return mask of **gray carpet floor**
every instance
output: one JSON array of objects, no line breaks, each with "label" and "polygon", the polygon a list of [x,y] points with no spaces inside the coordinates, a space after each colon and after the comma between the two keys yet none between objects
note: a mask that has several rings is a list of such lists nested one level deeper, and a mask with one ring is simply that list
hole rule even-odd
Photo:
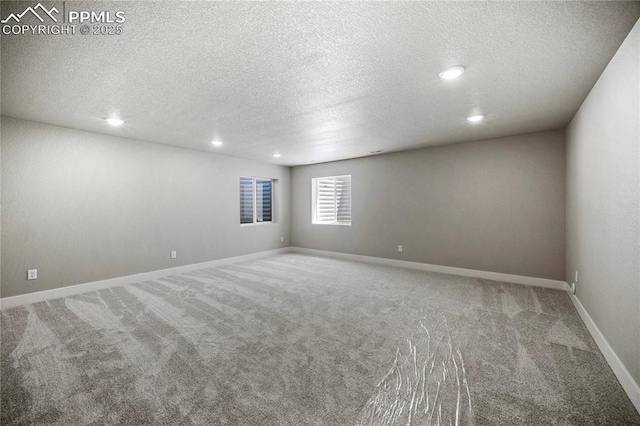
[{"label": "gray carpet floor", "polygon": [[9,309],[1,311],[1,421],[2,425],[33,424],[95,425],[102,424],[146,424],[367,425],[371,424],[640,425],[640,417],[591,338],[566,293],[554,290],[297,254],[285,254]]}]

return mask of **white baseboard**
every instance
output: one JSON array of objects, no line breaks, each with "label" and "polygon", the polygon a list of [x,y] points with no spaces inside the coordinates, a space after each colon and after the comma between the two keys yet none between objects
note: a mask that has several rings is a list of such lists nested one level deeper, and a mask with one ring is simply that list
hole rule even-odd
[{"label": "white baseboard", "polygon": [[587,327],[594,340],[610,366],[638,412],[640,412],[640,387],[623,364],[586,310],[577,297],[573,294],[569,293],[571,299],[580,316]]},{"label": "white baseboard", "polygon": [[545,279],[452,267],[368,256],[296,247],[287,247],[272,250],[176,267],[98,281],[80,284],[4,298],[0,298],[0,309],[4,309],[37,302],[75,295],[87,292],[129,284],[147,280],[151,280],[174,274],[178,274],[200,269],[219,266],[291,251],[301,253],[388,265],[441,273],[494,280],[543,287],[568,291],[568,286],[565,282]]},{"label": "white baseboard", "polygon": [[215,260],[142,273],[110,279],[74,285],[43,291],[36,292],[10,297],[0,298],[0,309],[5,309],[17,306],[70,296],[79,294],[143,281],[156,279],[175,274],[190,272],[195,270],[225,265],[291,251],[290,247],[282,248]]},{"label": "white baseboard", "polygon": [[373,263],[440,273],[492,280],[555,289],[566,291],[570,290],[566,282],[548,279],[515,275],[493,272],[461,268],[406,261],[401,260],[368,256],[329,251],[319,250],[297,247],[291,247],[291,251],[299,253],[308,254]]}]

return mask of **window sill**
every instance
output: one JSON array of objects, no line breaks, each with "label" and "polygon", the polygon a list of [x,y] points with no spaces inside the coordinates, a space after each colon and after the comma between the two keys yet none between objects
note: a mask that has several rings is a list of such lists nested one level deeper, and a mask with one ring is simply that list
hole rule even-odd
[{"label": "window sill", "polygon": [[312,225],[332,226],[352,226],[352,224],[350,223],[318,223],[312,222]]},{"label": "window sill", "polygon": [[266,222],[256,222],[252,223],[240,224],[241,227],[247,227],[258,226],[274,224],[276,222],[270,221]]}]

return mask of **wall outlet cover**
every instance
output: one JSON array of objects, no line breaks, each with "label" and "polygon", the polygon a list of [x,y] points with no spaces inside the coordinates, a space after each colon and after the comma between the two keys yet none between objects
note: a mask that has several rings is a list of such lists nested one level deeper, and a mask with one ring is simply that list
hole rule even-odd
[{"label": "wall outlet cover", "polygon": [[176,259],[177,257],[177,252],[175,251],[171,251],[170,255],[171,257],[171,259]]},{"label": "wall outlet cover", "polygon": [[37,269],[32,269],[27,271],[27,280],[36,280],[37,278]]}]

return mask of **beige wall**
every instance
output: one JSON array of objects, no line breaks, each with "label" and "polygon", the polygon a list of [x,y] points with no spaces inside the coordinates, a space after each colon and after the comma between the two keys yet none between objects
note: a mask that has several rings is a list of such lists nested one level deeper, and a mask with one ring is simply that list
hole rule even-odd
[{"label": "beige wall", "polygon": [[[2,117],[2,269],[1,296],[6,297],[32,292],[283,247],[289,245],[290,168],[184,149]],[[239,227],[239,180],[240,175],[279,178],[277,189],[279,224]],[[37,267],[39,276],[37,281],[26,281],[26,270]],[[171,250],[178,251],[178,259],[170,259]]]},{"label": "beige wall", "polygon": [[575,271],[579,271],[576,295],[636,382],[640,383],[640,163],[640,23],[637,23],[607,67],[573,119],[567,130],[567,280],[573,281]]},{"label": "beige wall", "polygon": [[[565,278],[565,145],[564,131],[551,131],[504,138],[443,146],[316,165],[294,167],[292,174],[292,245],[302,247],[512,274],[560,280]],[[353,208],[353,223],[351,227],[312,224],[311,178],[344,174],[352,174]],[[397,251],[397,245],[403,245],[403,253]]]}]

